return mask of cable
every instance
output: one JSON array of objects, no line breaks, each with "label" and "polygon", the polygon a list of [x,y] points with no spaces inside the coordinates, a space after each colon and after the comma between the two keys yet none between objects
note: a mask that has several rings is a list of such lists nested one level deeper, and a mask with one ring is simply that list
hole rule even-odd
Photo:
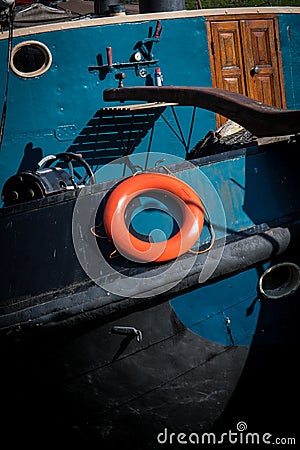
[{"label": "cable", "polygon": [[0,152],[1,150],[3,140],[5,124],[6,120],[7,105],[8,97],[8,91],[10,71],[10,62],[12,49],[13,31],[14,8],[14,3],[9,6],[9,12],[8,16],[9,28],[8,42],[7,57],[7,66],[6,85],[4,99],[3,108],[1,117],[0,132]]}]

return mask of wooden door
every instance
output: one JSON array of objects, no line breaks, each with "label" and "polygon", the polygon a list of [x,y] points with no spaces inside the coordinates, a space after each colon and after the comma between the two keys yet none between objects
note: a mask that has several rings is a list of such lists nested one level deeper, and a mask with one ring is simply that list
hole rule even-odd
[{"label": "wooden door", "polygon": [[[213,86],[241,93],[264,103],[279,107],[285,107],[285,101],[278,36],[277,23],[275,18],[257,19],[213,20],[208,24],[209,38],[211,46],[211,62]],[[217,126],[221,125],[227,119],[217,115]]]},{"label": "wooden door", "polygon": [[269,19],[261,20],[243,20],[240,22],[242,35],[242,39],[245,49],[251,49],[244,59],[244,65],[246,78],[247,92],[248,96],[255,99],[274,106],[283,107],[283,102],[280,83],[277,41],[275,34],[275,29],[273,19]]},{"label": "wooden door", "polygon": [[245,78],[241,40],[240,26],[238,21],[229,21],[227,22],[212,22],[211,27],[212,41],[211,45],[214,62],[214,74],[215,81],[214,86],[235,92],[244,93],[246,92],[245,83]]}]

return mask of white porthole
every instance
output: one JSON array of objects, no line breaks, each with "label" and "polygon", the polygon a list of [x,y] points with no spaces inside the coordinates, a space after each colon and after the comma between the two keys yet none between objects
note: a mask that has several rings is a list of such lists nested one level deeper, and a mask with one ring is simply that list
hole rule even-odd
[{"label": "white porthole", "polygon": [[11,59],[11,67],[14,72],[18,75],[23,77],[30,78],[42,75],[50,68],[52,61],[52,56],[50,51],[46,45],[40,42],[36,41],[26,41],[16,45],[12,50]]}]

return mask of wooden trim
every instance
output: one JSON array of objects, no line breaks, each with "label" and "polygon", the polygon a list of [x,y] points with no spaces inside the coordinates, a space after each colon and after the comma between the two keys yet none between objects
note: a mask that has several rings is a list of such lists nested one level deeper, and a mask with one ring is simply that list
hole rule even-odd
[{"label": "wooden trim", "polygon": [[273,13],[273,14],[264,13],[256,14],[249,14],[246,13],[242,14],[234,14],[218,15],[206,17],[206,21],[208,22],[215,21],[227,21],[242,20],[247,19],[247,20],[268,19],[273,19],[277,18],[278,15]]},{"label": "wooden trim", "polygon": [[277,46],[277,51],[278,69],[278,73],[281,93],[282,105],[283,108],[286,108],[286,95],[285,90],[284,75],[282,61],[281,45],[280,38],[280,33],[279,28],[278,17],[274,17],[274,28]]},{"label": "wooden trim", "polygon": [[[217,17],[222,17],[227,20],[230,20],[229,17],[253,14],[256,18],[265,14],[300,14],[300,7],[255,7],[251,8],[237,8],[215,9],[206,9],[187,11],[181,11],[130,15],[99,18],[71,20],[63,22],[58,22],[49,24],[33,26],[15,29],[14,34],[15,37],[22,36],[29,36],[35,34],[58,31],[63,30],[115,24],[141,22],[145,22],[155,20],[162,20],[201,17],[217,21]],[[8,35],[8,30],[0,34],[0,40],[7,39]]]},{"label": "wooden trim", "polygon": [[207,21],[206,25],[207,31],[207,37],[208,47],[210,62],[210,69],[212,85],[213,87],[216,86],[217,81],[216,79],[216,75],[215,60],[213,50],[213,45],[212,34],[211,25],[210,21]]}]

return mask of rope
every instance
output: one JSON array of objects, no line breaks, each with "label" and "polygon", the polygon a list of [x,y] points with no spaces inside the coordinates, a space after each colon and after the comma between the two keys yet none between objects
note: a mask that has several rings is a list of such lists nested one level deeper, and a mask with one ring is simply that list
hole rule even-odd
[{"label": "rope", "polygon": [[157,161],[156,160],[155,167],[156,168],[163,168],[169,175],[174,176],[175,176],[173,172],[166,166],[164,165],[160,165],[161,163],[165,161],[165,159],[161,159]]},{"label": "rope", "polygon": [[10,72],[10,63],[12,50],[13,30],[14,8],[14,2],[13,4],[9,6],[9,12],[8,16],[9,28],[8,42],[7,53],[7,64],[6,85],[4,99],[3,107],[2,111],[0,127],[0,151],[1,149],[3,140],[7,109],[8,93],[9,80]]},{"label": "rope", "polygon": [[99,224],[91,227],[90,230],[93,235],[98,238],[104,239],[108,239],[108,237],[106,236],[102,236],[95,232],[96,228],[99,228],[103,226],[103,222],[102,222]]},{"label": "rope", "polygon": [[[205,206],[203,204],[204,209],[205,214],[206,218],[209,228],[211,236],[211,240],[209,246],[203,250],[197,251],[190,249],[189,252],[196,255],[203,254],[211,250],[215,242],[215,232],[212,224],[207,210]],[[202,205],[203,203],[202,201]]]},{"label": "rope", "polygon": [[112,251],[109,256],[109,259],[111,259],[115,258],[119,256],[119,254],[117,250],[118,249],[116,249]]},{"label": "rope", "polygon": [[174,176],[175,176],[173,172],[166,166],[162,165],[163,166],[159,166],[162,167],[169,175]]}]

